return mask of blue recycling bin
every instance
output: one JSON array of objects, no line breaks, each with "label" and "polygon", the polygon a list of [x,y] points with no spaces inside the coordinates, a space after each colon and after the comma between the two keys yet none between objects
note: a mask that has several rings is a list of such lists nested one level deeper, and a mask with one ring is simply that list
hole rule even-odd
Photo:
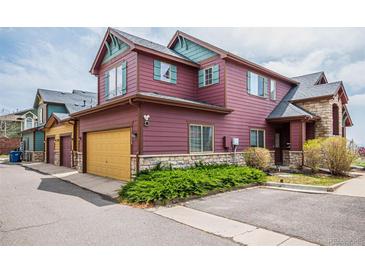
[{"label": "blue recycling bin", "polygon": [[9,161],[13,163],[18,162],[22,161],[21,160],[21,152],[19,151],[11,151],[9,155]]}]

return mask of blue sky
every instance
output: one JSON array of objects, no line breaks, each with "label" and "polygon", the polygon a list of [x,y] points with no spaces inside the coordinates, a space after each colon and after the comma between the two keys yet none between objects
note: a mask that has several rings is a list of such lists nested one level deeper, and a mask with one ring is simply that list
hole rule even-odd
[{"label": "blue sky", "polygon": [[[179,28],[186,32],[257,63],[290,77],[324,70],[329,81],[335,81],[342,80],[350,98],[349,109],[355,126],[348,130],[348,138],[354,138],[357,143],[365,144],[365,76],[365,28],[188,28]],[[0,114],[32,106],[36,89],[43,88],[67,91],[78,89],[96,91],[96,78],[88,73],[106,28],[0,28]],[[177,28],[120,28],[131,33],[162,44],[167,44]]]}]

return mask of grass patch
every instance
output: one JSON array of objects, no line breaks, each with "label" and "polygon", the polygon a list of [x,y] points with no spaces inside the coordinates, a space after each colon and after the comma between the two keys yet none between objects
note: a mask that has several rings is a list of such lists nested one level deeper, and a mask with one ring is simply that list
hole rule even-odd
[{"label": "grass patch", "polygon": [[124,186],[119,193],[121,201],[131,203],[164,204],[171,202],[179,201],[193,197],[201,197],[209,194],[213,192],[221,192],[241,187],[246,186],[252,183],[260,183],[265,182],[266,174],[259,170],[252,168],[239,166],[221,165],[212,165],[210,166],[201,166],[183,169],[161,170],[154,170],[141,174],[133,181]]},{"label": "grass patch", "polygon": [[365,160],[363,159],[357,159],[354,163],[354,165],[359,166],[365,168]]},{"label": "grass patch", "polygon": [[311,175],[301,174],[290,174],[290,178],[289,176],[280,176],[276,175],[270,176],[267,177],[267,181],[297,184],[311,185],[324,186],[330,186],[344,181],[350,179],[349,177],[334,176],[327,174],[315,174]]}]

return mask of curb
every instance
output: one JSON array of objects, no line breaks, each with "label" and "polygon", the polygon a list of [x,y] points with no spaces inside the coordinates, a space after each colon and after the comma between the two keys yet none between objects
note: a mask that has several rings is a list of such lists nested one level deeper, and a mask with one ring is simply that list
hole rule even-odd
[{"label": "curb", "polygon": [[331,186],[315,186],[311,185],[295,184],[285,183],[271,182],[267,182],[263,185],[265,186],[278,188],[282,188],[286,190],[295,190],[312,192],[319,193],[324,193],[333,192],[338,188],[347,182],[348,181],[344,181]]},{"label": "curb", "polygon": [[30,166],[22,164],[20,164],[22,167],[27,168],[31,170],[39,173],[45,175],[49,175],[51,176],[67,183],[69,183],[76,186],[80,188],[91,192],[96,194],[100,196],[104,199],[109,200],[109,201],[119,203],[118,196],[115,197],[107,195],[103,193],[97,192],[93,190],[79,185],[69,180],[65,179],[64,179],[61,177],[54,176],[54,175],[49,173],[38,170],[35,168],[33,168]]}]

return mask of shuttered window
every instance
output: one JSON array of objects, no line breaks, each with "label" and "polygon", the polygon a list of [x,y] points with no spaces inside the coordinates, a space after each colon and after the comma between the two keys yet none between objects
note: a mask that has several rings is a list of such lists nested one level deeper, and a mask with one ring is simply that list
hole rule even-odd
[{"label": "shuttered window", "polygon": [[197,125],[190,125],[189,128],[189,145],[190,153],[192,153],[213,152],[213,126]]},{"label": "shuttered window", "polygon": [[258,96],[267,98],[268,96],[268,79],[255,73],[248,71],[247,72],[247,90],[250,94]]},{"label": "shuttered window", "polygon": [[158,60],[154,60],[154,79],[170,83],[176,84],[177,80],[177,69],[175,65],[167,64],[169,63],[162,62]]},{"label": "shuttered window", "polygon": [[256,129],[251,129],[250,132],[250,146],[253,147],[260,147],[264,148],[265,146],[265,132],[264,130]]},{"label": "shuttered window", "polygon": [[127,80],[127,62],[122,63],[116,67],[111,69],[105,73],[104,77],[105,89],[105,97],[106,99],[110,99],[117,96],[126,94],[127,88],[126,84]]},{"label": "shuttered window", "polygon": [[198,75],[199,79],[198,84],[199,82],[199,88],[219,83],[219,66],[217,63],[217,65],[199,70],[199,74]]}]

